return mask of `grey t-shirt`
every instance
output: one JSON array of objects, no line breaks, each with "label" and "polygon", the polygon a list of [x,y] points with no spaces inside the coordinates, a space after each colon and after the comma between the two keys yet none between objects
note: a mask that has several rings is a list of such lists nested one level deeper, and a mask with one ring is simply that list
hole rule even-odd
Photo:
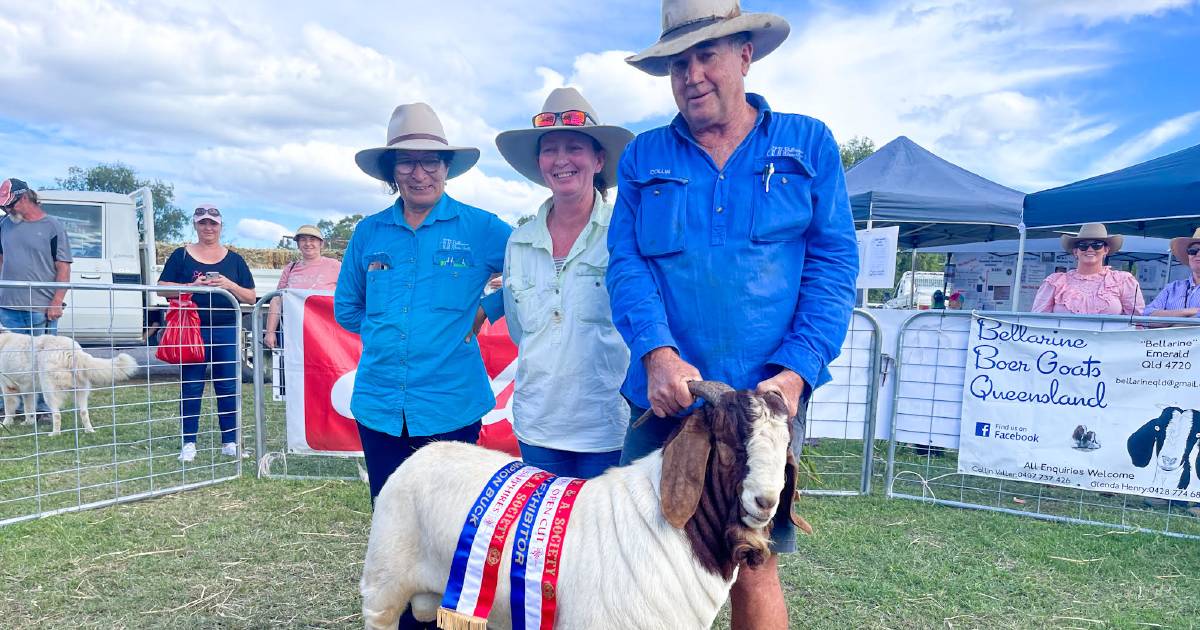
[{"label": "grey t-shirt", "polygon": [[[0,280],[13,281],[54,282],[56,274],[55,262],[73,262],[67,234],[59,221],[48,215],[36,221],[14,221],[10,215],[0,219]],[[32,307],[43,308],[49,305],[54,293],[52,288],[37,288],[33,289],[0,287],[0,308],[28,309]]]}]

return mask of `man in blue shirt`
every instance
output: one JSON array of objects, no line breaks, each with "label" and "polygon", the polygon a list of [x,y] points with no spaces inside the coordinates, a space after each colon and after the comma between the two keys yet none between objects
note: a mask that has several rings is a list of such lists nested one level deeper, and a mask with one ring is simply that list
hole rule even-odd
[{"label": "man in blue shirt", "polygon": [[[610,265],[607,277],[614,321],[631,348],[631,363],[623,389],[635,418],[649,408],[659,417],[677,415],[694,403],[686,382],[703,379],[723,381],[738,389],[779,392],[794,416],[812,389],[830,380],[828,365],[839,353],[852,311],[857,270],[857,248],[838,147],[826,125],[809,117],[773,112],[763,97],[745,92],[744,79],[752,63],[782,43],[790,28],[780,16],[742,13],[734,0],[663,0],[664,34],[653,48],[626,60],[649,74],[668,75],[680,114],[668,125],[639,135],[625,150],[618,172],[619,192],[609,234]],[[742,568],[731,594],[733,628],[785,628],[789,623],[774,556],[761,569]],[[661,445],[678,421],[650,421],[627,434],[622,461],[637,459]],[[771,542],[776,553],[795,550],[795,535],[787,518],[777,519]]]},{"label": "man in blue shirt", "polygon": [[[489,279],[502,270],[505,247],[512,228],[493,214],[457,201],[444,193],[445,181],[469,170],[479,158],[478,149],[449,146],[437,115],[424,102],[397,107],[389,125],[387,146],[358,152],[356,162],[364,172],[388,184],[400,196],[392,206],[359,222],[344,256],[335,295],[335,318],[342,327],[361,336],[363,348],[350,405],[358,424],[373,502],[390,474],[416,449],[434,440],[477,441],[481,417],[496,405],[474,333],[478,325],[482,291]],[[490,303],[502,311],[498,300]]]}]

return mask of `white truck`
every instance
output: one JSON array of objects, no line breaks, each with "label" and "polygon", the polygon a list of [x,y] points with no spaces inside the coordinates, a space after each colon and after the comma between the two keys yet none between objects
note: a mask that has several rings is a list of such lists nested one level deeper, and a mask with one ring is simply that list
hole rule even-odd
[{"label": "white truck", "polygon": [[928,309],[931,305],[934,292],[944,288],[945,277],[943,272],[921,271],[916,272],[916,298],[913,297],[913,271],[904,271],[894,290],[893,297],[884,303],[884,308],[899,309]]},{"label": "white truck", "polygon": [[[128,195],[98,192],[49,190],[37,192],[44,211],[60,220],[69,235],[74,262],[71,266],[71,283],[106,285],[114,284],[155,285],[162,271],[162,261],[157,260],[153,220],[139,224],[137,212],[141,208],[144,217],[153,217],[153,196],[147,187]],[[77,339],[81,344],[130,345],[156,341],[154,333],[167,306],[166,299],[153,292],[121,291],[76,291],[68,292],[66,309],[59,325],[59,333]],[[282,272],[277,269],[252,269],[258,296],[274,290]],[[248,338],[250,328],[250,306],[243,306],[243,323]],[[245,375],[253,366],[248,355],[243,363]]]}]

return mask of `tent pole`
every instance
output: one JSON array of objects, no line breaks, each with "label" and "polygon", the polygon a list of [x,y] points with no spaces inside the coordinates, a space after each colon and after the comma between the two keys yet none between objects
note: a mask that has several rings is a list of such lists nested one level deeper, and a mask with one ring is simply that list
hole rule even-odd
[{"label": "tent pole", "polygon": [[1016,263],[1015,275],[1013,283],[1013,290],[1011,298],[1011,311],[1016,312],[1019,310],[1020,297],[1020,292],[1022,285],[1021,279],[1022,275],[1026,240],[1026,225],[1022,222],[1018,225],[1019,237],[1018,255]]},{"label": "tent pole", "polygon": [[916,269],[917,263],[917,253],[915,244],[911,251],[910,274],[910,284],[911,286],[910,295],[912,302],[912,308],[916,309],[919,308],[916,291],[917,287],[917,281],[916,283],[917,273]]},{"label": "tent pole", "polygon": [[[868,289],[858,289],[857,303],[860,308],[866,308],[867,304]],[[873,220],[872,216],[873,208],[873,201],[869,203],[868,217],[865,230],[871,230],[873,226]],[[864,261],[859,260],[860,267]]]}]

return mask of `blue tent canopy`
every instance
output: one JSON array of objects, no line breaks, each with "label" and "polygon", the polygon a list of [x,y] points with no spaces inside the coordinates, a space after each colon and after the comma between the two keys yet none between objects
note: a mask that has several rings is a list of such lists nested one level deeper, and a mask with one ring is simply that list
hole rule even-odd
[{"label": "blue tent canopy", "polygon": [[870,220],[872,227],[899,225],[901,247],[908,248],[980,241],[1013,236],[1021,221],[1023,193],[1003,186],[959,167],[935,155],[901,135],[849,170],[846,177],[854,219],[860,229]]},{"label": "blue tent canopy", "polygon": [[1029,195],[1025,199],[1025,221],[1028,228],[1071,227],[1088,222],[1106,223],[1111,232],[1147,236],[1170,237],[1189,234],[1200,225],[1200,144],[1190,148],[1120,170]]}]

